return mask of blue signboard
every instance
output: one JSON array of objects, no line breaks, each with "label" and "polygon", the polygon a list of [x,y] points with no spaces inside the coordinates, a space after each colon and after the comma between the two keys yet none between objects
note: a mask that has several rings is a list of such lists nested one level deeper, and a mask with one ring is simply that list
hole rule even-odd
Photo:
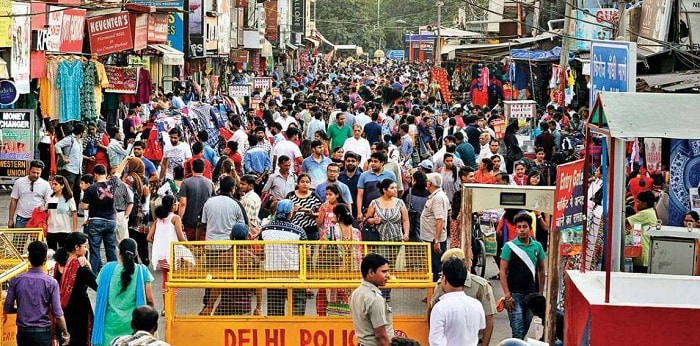
[{"label": "blue signboard", "polygon": [[592,41],[591,48],[590,68],[591,84],[589,107],[592,111],[596,98],[599,91],[625,92],[634,92],[636,80],[636,66],[637,48],[635,42],[613,41]]},{"label": "blue signboard", "polygon": [[[177,50],[184,51],[183,46],[184,36],[183,15],[180,11],[176,13],[170,13],[168,20],[168,27],[167,44]],[[133,0],[134,3],[145,6],[151,6],[161,8],[175,8],[182,10],[184,6],[184,0],[163,1],[141,0]]]},{"label": "blue signboard", "polygon": [[403,60],[405,57],[405,52],[402,50],[388,50],[386,56],[388,59],[397,60]]}]

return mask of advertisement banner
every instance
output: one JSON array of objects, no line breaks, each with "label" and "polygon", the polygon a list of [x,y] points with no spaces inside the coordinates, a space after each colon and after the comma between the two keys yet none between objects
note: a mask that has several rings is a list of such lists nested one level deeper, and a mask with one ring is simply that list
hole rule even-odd
[{"label": "advertisement banner", "polygon": [[61,44],[61,30],[63,18],[64,11],[60,11],[61,7],[53,6],[48,6],[47,23],[48,27],[47,52],[59,52]]},{"label": "advertisement banner", "polygon": [[536,114],[537,103],[535,101],[527,100],[521,101],[504,101],[505,109],[505,114],[506,118],[535,118]]},{"label": "advertisement banner", "polygon": [[223,0],[223,10],[218,19],[218,54],[227,55],[230,53],[231,44],[230,40],[231,24],[229,9],[229,0]]},{"label": "advertisement banner", "polygon": [[204,24],[203,15],[204,14],[203,7],[203,0],[190,0],[189,3],[189,32],[190,36],[203,36],[204,34],[203,28]]},{"label": "advertisement banner", "polygon": [[639,23],[637,43],[640,49],[652,53],[658,53],[668,49],[655,41],[661,41],[666,42],[668,38],[668,34],[672,12],[671,9],[673,4],[673,0],[645,0],[642,5],[641,17]]},{"label": "advertisement banner", "polygon": [[148,30],[147,39],[148,43],[162,43],[167,42],[168,36],[169,14],[154,13],[148,15]]},{"label": "advertisement banner", "polygon": [[[184,26],[183,15],[180,11],[175,13],[171,13],[167,15],[167,33],[166,44],[180,51],[184,51]],[[184,0],[163,1],[141,0],[135,0],[132,2],[145,6],[151,6],[159,8],[165,8],[182,10],[184,6]],[[163,41],[154,41],[154,43],[165,42]]]},{"label": "advertisement banner", "polygon": [[295,33],[304,33],[305,25],[305,0],[292,0],[291,14],[292,16],[291,27],[291,31]]},{"label": "advertisement banner", "polygon": [[614,8],[590,8],[586,9],[578,9],[574,10],[576,19],[574,22],[575,27],[574,36],[579,40],[575,40],[575,50],[582,51],[590,51],[591,44],[590,40],[611,40],[613,32],[613,23],[617,23],[618,10]]},{"label": "advertisement banner", "polygon": [[253,80],[253,88],[256,89],[262,89],[266,90],[271,88],[272,86],[273,79],[270,77],[254,77]]},{"label": "advertisement banner", "polygon": [[84,34],[85,21],[86,15],[86,10],[82,9],[71,8],[62,10],[61,23],[59,48],[58,52],[65,53],[82,53]]},{"label": "advertisement banner", "polygon": [[648,169],[651,174],[657,174],[661,173],[662,165],[661,167],[662,151],[662,142],[661,138],[644,138],[645,154],[645,161]]},{"label": "advertisement banner", "polygon": [[210,17],[208,15],[205,19],[205,25],[206,29],[205,34],[205,51],[211,51],[218,52],[218,32],[217,34],[218,28],[217,17]]},{"label": "advertisement banner", "polygon": [[265,37],[268,41],[272,42],[277,41],[278,37],[278,16],[277,9],[278,5],[276,0],[272,0],[264,3],[266,26],[265,33]]},{"label": "advertisement banner", "polygon": [[131,14],[131,32],[133,40],[133,48],[135,51],[145,49],[147,45],[148,41],[148,14]]},{"label": "advertisement banner", "polygon": [[[12,34],[13,19],[10,15],[6,17],[0,17],[0,47],[11,47],[13,43]],[[0,13],[5,14],[11,15],[13,10],[13,5],[12,1],[8,0],[0,0]]]},{"label": "advertisement banner", "polygon": [[127,67],[109,66],[108,64],[105,68],[109,85],[104,92],[134,94],[137,92],[139,71],[139,67]]},{"label": "advertisement banner", "polygon": [[447,71],[443,68],[436,67],[431,69],[431,81],[434,81],[438,83],[440,87],[440,92],[442,96],[443,103],[448,104],[452,103],[451,96],[449,88],[448,80]]},{"label": "advertisement banner", "polygon": [[[46,48],[48,36],[47,21],[47,16],[35,16],[29,21],[31,22],[32,36],[34,37],[35,33],[41,36],[42,42],[36,42],[32,41],[32,50],[30,54],[30,78],[42,78],[46,76],[46,64],[44,63],[46,54]],[[31,13],[45,13],[47,6],[43,3],[35,3],[31,3]],[[44,48],[41,50],[33,50],[34,46]]]},{"label": "advertisement banner", "polygon": [[13,179],[26,176],[29,161],[33,159],[34,138],[34,111],[26,109],[6,109],[0,111],[0,146],[3,148],[0,151],[0,180]]},{"label": "advertisement banner", "polygon": [[15,3],[13,5],[13,13],[20,16],[13,17],[13,22],[12,38],[13,42],[10,63],[11,77],[14,78],[18,93],[22,94],[26,94],[30,93],[30,58],[31,36],[30,16],[26,16],[30,13],[30,3]]},{"label": "advertisement banner", "polygon": [[583,172],[584,166],[584,159],[579,160],[557,166],[557,173],[555,196],[555,207],[553,212],[551,230],[557,231],[582,225],[584,218],[584,209],[585,205],[584,201],[583,182],[584,176]]},{"label": "advertisement banner", "polygon": [[87,23],[90,43],[90,49],[93,54],[103,55],[133,49],[133,41],[131,33],[131,27],[128,12],[124,11],[119,13],[110,15],[94,17],[87,19]]},{"label": "advertisement banner", "polygon": [[232,97],[246,97],[250,95],[251,93],[251,85],[249,84],[232,84],[229,89],[229,96]]},{"label": "advertisement banner", "polygon": [[596,98],[599,91],[628,92],[632,92],[636,91],[636,70],[637,48],[636,43],[632,42],[616,41],[593,41],[591,44],[591,85],[589,105],[589,109],[592,109]]}]

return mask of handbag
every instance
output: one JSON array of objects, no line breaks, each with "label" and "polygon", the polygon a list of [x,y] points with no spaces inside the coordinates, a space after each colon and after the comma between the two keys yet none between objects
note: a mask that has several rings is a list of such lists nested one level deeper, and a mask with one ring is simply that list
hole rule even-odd
[{"label": "handbag", "polygon": [[66,165],[66,163],[63,158],[65,155],[70,156],[71,152],[72,152],[72,148],[74,144],[74,140],[71,136],[71,144],[68,151],[67,155],[61,148],[61,153],[63,153],[63,156],[58,153],[56,153],[56,166],[59,170],[63,169]]},{"label": "handbag", "polygon": [[378,231],[374,225],[370,225],[365,222],[364,221],[361,229],[361,233],[362,241],[380,241],[380,237]]}]

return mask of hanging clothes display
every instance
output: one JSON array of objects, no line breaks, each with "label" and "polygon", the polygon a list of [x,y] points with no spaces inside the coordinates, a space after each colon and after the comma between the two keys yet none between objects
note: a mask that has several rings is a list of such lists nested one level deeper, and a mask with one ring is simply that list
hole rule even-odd
[{"label": "hanging clothes display", "polygon": [[108,80],[106,71],[105,66],[94,57],[90,60],[94,62],[96,71],[97,77],[96,85],[94,86],[95,104],[96,114],[101,114],[101,108],[104,97],[103,96],[103,88],[107,88],[110,85]]},{"label": "hanging clothes display", "polygon": [[56,78],[56,86],[60,91],[60,95],[61,99],[60,104],[59,123],[63,123],[80,120],[80,106],[81,102],[80,95],[80,90],[83,83],[83,69],[82,62],[71,57],[67,60],[61,61],[58,65],[58,70]]},{"label": "hanging clothes display", "polygon": [[60,90],[54,85],[54,81],[58,78],[58,68],[59,58],[52,56],[46,56],[46,66],[47,72],[46,77],[40,78],[39,83],[39,87],[40,91],[39,100],[43,117],[52,119],[53,120],[57,119],[60,107]]},{"label": "hanging clothes display", "polygon": [[83,81],[80,93],[81,101],[80,105],[81,113],[81,119],[86,123],[97,119],[96,105],[94,88],[97,83],[97,73],[94,61],[89,61],[84,64],[83,75]]},{"label": "hanging clothes display", "polygon": [[152,84],[150,76],[150,72],[145,68],[141,68],[139,72],[137,92],[136,97],[136,101],[142,104],[146,104],[150,102],[150,98],[152,91]]}]

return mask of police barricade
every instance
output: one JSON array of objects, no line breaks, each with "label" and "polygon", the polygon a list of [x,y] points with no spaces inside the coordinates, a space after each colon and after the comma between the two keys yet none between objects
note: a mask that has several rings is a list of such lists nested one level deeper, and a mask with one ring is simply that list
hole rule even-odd
[{"label": "police barricade", "polygon": [[196,241],[192,242],[174,242],[171,246],[170,270],[165,294],[166,330],[166,341],[175,346],[197,344],[234,346],[251,345],[329,345],[344,346],[357,345],[349,305],[350,294],[361,282],[360,262],[366,253],[379,253],[390,261],[390,279],[382,293],[387,299],[396,336],[410,338],[427,345],[429,321],[427,304],[423,299],[431,296],[433,288],[429,243],[327,241]]},{"label": "police barricade", "polygon": [[[43,231],[40,229],[0,229],[0,284],[2,287],[2,298],[0,302],[4,305],[7,292],[7,282],[16,276],[26,271],[29,267],[27,256],[27,245],[31,242],[37,239],[43,240]],[[0,335],[2,335],[2,346],[12,346],[16,345],[16,313],[7,314],[7,317],[0,326]]]}]

